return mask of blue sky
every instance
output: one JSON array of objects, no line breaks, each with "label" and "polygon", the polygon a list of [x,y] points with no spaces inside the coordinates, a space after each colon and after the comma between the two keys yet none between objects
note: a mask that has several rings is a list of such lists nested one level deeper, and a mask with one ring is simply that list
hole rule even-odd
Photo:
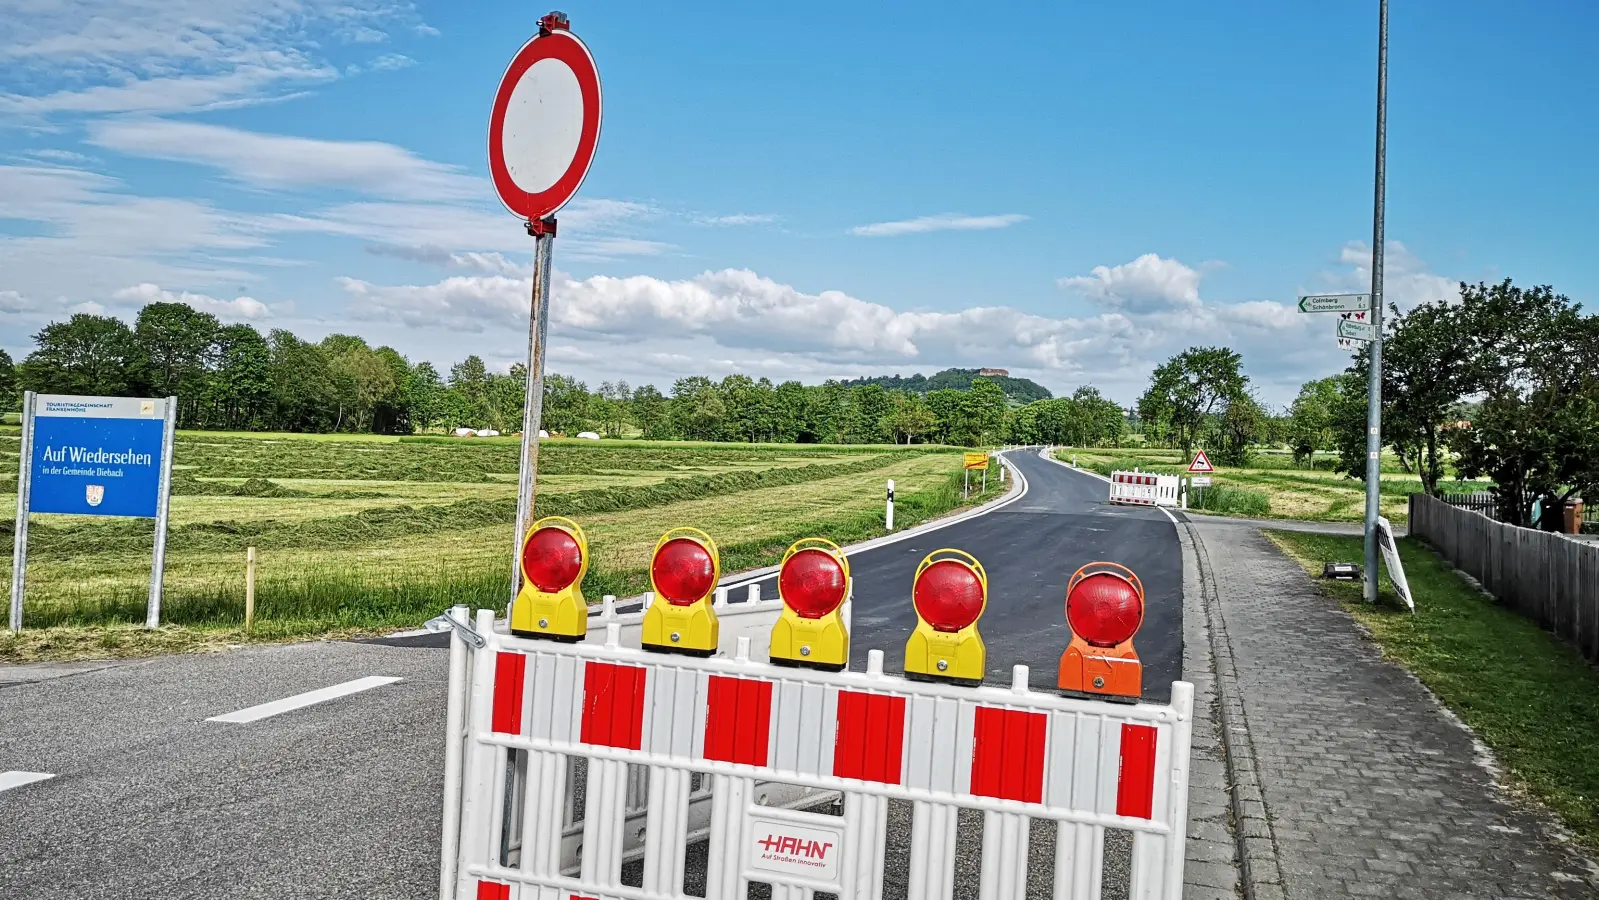
[{"label": "blue sky", "polygon": [[[1284,405],[1302,381],[1343,367],[1328,318],[1292,312],[1297,292],[1364,289],[1369,256],[1375,73],[1376,3],[670,4],[576,2],[563,7],[599,63],[607,106],[598,157],[578,199],[561,215],[550,367],[588,380],[669,383],[682,374],[744,372],[785,380],[1001,365],[1062,392],[1089,382],[1130,403],[1154,364],[1191,343],[1235,346],[1267,402]],[[544,9],[513,2],[406,3],[393,0],[29,0],[0,23],[0,344],[20,358],[41,324],[84,309],[129,317],[149,299],[178,299],[230,319],[315,337],[351,331],[444,366],[473,351],[502,368],[523,354],[530,240],[498,203],[486,178],[485,121],[501,73]],[[1390,19],[1389,297],[1403,305],[1453,294],[1456,281],[1512,277],[1588,300],[1599,286],[1595,227],[1599,10],[1586,3],[1394,2]]]}]

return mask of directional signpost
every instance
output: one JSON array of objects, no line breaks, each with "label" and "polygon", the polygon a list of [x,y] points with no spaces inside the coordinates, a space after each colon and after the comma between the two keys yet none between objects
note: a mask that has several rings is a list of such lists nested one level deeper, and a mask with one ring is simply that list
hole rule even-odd
[{"label": "directional signpost", "polygon": [[553,240],[557,231],[555,215],[575,194],[587,175],[595,153],[601,125],[601,91],[597,68],[587,47],[571,31],[567,16],[554,11],[540,19],[538,33],[518,51],[501,80],[492,109],[488,138],[489,169],[497,194],[508,210],[525,221],[528,233],[535,239],[519,488],[513,551],[512,599],[521,587],[520,549],[533,509],[537,470],[538,437],[542,414],[544,362],[546,351]]},{"label": "directional signpost", "polygon": [[1368,342],[1375,340],[1376,332],[1374,326],[1369,323],[1350,319],[1342,319],[1338,322],[1337,333],[1338,337],[1342,338]]},{"label": "directional signpost", "polygon": [[1363,311],[1371,307],[1371,295],[1367,293],[1351,294],[1307,295],[1299,298],[1299,311],[1305,313]]},{"label": "directional signpost", "polygon": [[9,626],[12,631],[21,630],[30,514],[41,513],[155,519],[155,535],[146,627],[158,627],[163,579],[176,398],[91,397],[36,394],[30,390],[24,394]]}]

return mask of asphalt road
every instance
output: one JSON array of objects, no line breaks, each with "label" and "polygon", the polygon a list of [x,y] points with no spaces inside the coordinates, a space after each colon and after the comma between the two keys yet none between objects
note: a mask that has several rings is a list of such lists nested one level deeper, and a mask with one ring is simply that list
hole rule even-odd
[{"label": "asphalt road", "polygon": [[[99,668],[0,673],[0,898],[418,898],[435,896],[441,796],[445,655],[434,647],[331,642],[258,648],[112,664]],[[1066,579],[1080,564],[1103,558],[1133,567],[1146,584],[1149,614],[1136,643],[1146,666],[1146,696],[1163,699],[1181,671],[1181,564],[1174,526],[1163,512],[1107,506],[1104,483],[1021,451],[1013,456],[1030,484],[1027,496],[997,512],[852,556],[856,587],[854,656],[880,647],[894,672],[914,619],[908,598],[914,567],[926,552],[950,545],[976,554],[988,570],[992,594],[981,627],[989,646],[990,676],[1008,682],[1011,664],[1028,664],[1035,689],[1049,688],[1067,635],[1061,606]],[[373,675],[401,680],[245,723],[207,719]]]}]

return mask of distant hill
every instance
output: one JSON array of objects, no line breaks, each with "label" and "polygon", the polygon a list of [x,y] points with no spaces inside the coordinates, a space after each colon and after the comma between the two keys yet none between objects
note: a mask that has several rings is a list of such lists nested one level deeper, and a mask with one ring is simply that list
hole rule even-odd
[{"label": "distant hill", "polygon": [[874,384],[889,390],[897,390],[924,395],[932,391],[945,389],[966,390],[970,388],[974,378],[983,377],[999,386],[1009,399],[1023,404],[1039,400],[1053,399],[1049,390],[1029,379],[995,375],[980,376],[980,369],[958,369],[952,368],[941,371],[930,377],[918,373],[908,377],[898,375],[847,380],[842,383],[847,387],[859,385]]}]

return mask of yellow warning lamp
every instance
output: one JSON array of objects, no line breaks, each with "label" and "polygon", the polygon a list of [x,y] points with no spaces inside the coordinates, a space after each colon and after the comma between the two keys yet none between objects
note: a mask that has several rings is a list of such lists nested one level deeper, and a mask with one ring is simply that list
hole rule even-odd
[{"label": "yellow warning lamp", "polygon": [[837,671],[845,669],[849,656],[849,635],[842,616],[842,605],[848,600],[851,584],[848,559],[838,545],[821,538],[805,538],[788,547],[781,563],[776,587],[785,607],[771,633],[769,660],[776,665],[798,666]]},{"label": "yellow warning lamp", "polygon": [[644,615],[642,641],[643,649],[706,657],[713,655],[718,648],[719,624],[710,600],[720,577],[719,553],[711,537],[695,528],[682,527],[670,530],[658,541],[651,561],[650,576],[655,598]]},{"label": "yellow warning lamp", "polygon": [[1145,617],[1145,590],[1135,574],[1124,566],[1106,562],[1094,562],[1080,568],[1069,580],[1064,611],[1073,636],[1061,659],[1057,686],[1062,690],[1112,700],[1137,701],[1141,695],[1142,666],[1131,641]]},{"label": "yellow warning lamp", "polygon": [[574,642],[583,640],[587,632],[587,607],[580,586],[589,564],[588,544],[581,527],[569,519],[553,516],[538,520],[529,528],[523,540],[520,563],[524,581],[511,610],[510,629],[516,635]]},{"label": "yellow warning lamp", "polygon": [[905,648],[905,673],[907,677],[922,680],[941,680],[971,684],[981,683],[985,672],[986,652],[975,624],[986,608],[987,588],[986,572],[976,558],[960,550],[942,549],[929,554],[919,565],[913,583],[913,602],[919,621]]}]

